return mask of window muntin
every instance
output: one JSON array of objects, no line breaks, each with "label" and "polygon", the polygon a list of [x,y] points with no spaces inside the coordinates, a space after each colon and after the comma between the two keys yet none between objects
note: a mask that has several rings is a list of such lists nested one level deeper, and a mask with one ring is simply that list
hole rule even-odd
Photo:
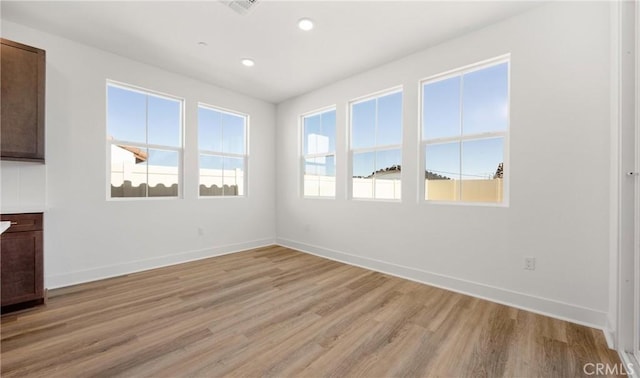
[{"label": "window muntin", "polygon": [[442,201],[488,203],[505,203],[505,184],[504,170],[509,119],[509,60],[502,59],[496,61],[458,71],[445,77],[436,78],[422,82],[422,138],[425,173],[425,199],[431,201]]},{"label": "window muntin", "polygon": [[199,193],[200,197],[225,196],[246,196],[247,147],[247,116],[242,114],[219,109],[207,105],[199,104],[198,109],[198,133],[199,155]]},{"label": "window muntin", "polygon": [[109,198],[174,197],[178,197],[180,193],[181,176],[183,117],[183,100],[125,85],[107,82],[107,141],[109,148],[108,156],[110,163],[110,185]]},{"label": "window muntin", "polygon": [[378,199],[397,200],[401,199],[402,128],[402,91],[397,89],[379,95],[350,103],[350,113],[352,176],[352,199]]},{"label": "window muntin", "polygon": [[336,186],[335,168],[336,164],[335,154],[336,148],[336,113],[335,109],[331,109],[302,116],[302,135],[303,139],[302,144],[303,196],[308,197],[322,197],[335,198]]}]

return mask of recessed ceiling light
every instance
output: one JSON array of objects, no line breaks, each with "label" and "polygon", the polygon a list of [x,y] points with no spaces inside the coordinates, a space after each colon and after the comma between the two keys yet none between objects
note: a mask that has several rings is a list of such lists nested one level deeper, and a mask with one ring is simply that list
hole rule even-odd
[{"label": "recessed ceiling light", "polygon": [[314,28],[314,24],[313,21],[307,18],[303,18],[298,21],[298,26],[301,30],[305,31],[309,31],[313,29]]},{"label": "recessed ceiling light", "polygon": [[241,62],[244,66],[251,67],[255,65],[255,61],[251,59],[247,58],[245,58],[241,60]]},{"label": "recessed ceiling light", "polygon": [[204,47],[208,46],[208,43],[203,41],[201,41],[197,43],[199,44],[197,45]]}]

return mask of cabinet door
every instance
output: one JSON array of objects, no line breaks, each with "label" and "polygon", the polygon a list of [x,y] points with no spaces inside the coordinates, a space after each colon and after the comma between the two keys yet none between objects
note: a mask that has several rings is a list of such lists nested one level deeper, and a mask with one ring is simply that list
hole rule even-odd
[{"label": "cabinet door", "polygon": [[1,119],[1,129],[0,152],[2,159],[36,161],[44,161],[44,125],[45,77],[45,51],[3,39],[2,38],[0,51]]},{"label": "cabinet door", "polygon": [[42,243],[42,231],[6,233],[0,237],[0,265],[2,306],[34,300],[43,298],[43,266]]}]

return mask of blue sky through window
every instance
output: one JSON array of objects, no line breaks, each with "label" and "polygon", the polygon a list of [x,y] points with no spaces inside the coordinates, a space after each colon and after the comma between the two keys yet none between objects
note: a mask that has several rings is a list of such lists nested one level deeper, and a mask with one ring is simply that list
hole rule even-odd
[{"label": "blue sky through window", "polygon": [[[351,143],[352,149],[373,148],[386,146],[401,145],[402,141],[402,119],[403,115],[402,92],[395,92],[383,96],[352,104],[351,109]],[[401,164],[401,149],[391,149],[389,150],[378,150],[374,152],[354,152],[353,159],[353,177],[366,177],[377,171]]]},{"label": "blue sky through window", "polygon": [[317,138],[318,135],[321,135],[322,131],[322,119],[320,114],[315,115],[304,118],[304,154],[318,153]]},{"label": "blue sky through window", "polygon": [[[303,168],[305,177],[304,184],[304,191],[305,195],[316,196],[331,196],[335,189],[328,189],[331,184],[331,178],[335,177],[336,122],[336,109],[326,110],[326,111],[306,116],[302,119],[303,123],[302,128],[303,136],[303,151],[304,159]],[[325,179],[320,180],[320,176],[325,176]],[[332,182],[335,188],[335,181]],[[320,184],[324,181],[324,186]]]},{"label": "blue sky through window", "polygon": [[222,138],[223,143],[222,152],[242,155],[245,154],[245,117],[243,117],[226,113],[222,113],[222,127],[223,131]]},{"label": "blue sky through window", "polygon": [[336,125],[336,119],[335,110],[330,110],[303,118],[303,128],[304,136],[303,145],[304,155],[313,154],[335,153]]},{"label": "blue sky through window", "polygon": [[213,169],[218,170],[222,170],[223,168],[223,158],[222,156],[214,155],[200,155],[200,168]]},{"label": "blue sky through window", "polygon": [[460,180],[460,142],[455,142],[453,143],[435,144],[426,146],[426,157],[425,166],[427,171],[453,179]]},{"label": "blue sky through window", "polygon": [[335,156],[324,156],[320,157],[310,158],[305,159],[305,174],[309,175],[328,176],[335,176]]},{"label": "blue sky through window", "polygon": [[435,82],[424,86],[423,91],[423,137],[426,139],[449,137],[460,135],[460,77],[454,77],[448,79]]},{"label": "blue sky through window", "polygon": [[332,110],[321,114],[322,126],[322,135],[328,138],[328,152],[334,152],[336,149],[336,111]]},{"label": "blue sky through window", "polygon": [[377,146],[394,145],[401,144],[402,132],[402,92],[398,92],[378,98],[377,118],[378,118],[376,142]]},{"label": "blue sky through window", "polygon": [[495,131],[503,131],[507,129],[508,103],[508,63],[504,63],[468,73],[463,76],[463,111],[462,130],[463,134],[472,134]]},{"label": "blue sky through window", "polygon": [[246,150],[245,142],[246,126],[246,117],[202,106],[198,106],[198,137],[199,149],[207,153],[207,155],[201,155],[200,160],[200,169],[206,169],[227,170],[244,169],[244,157],[238,157],[222,156],[229,154],[244,155]]},{"label": "blue sky through window", "polygon": [[353,158],[353,177],[366,177],[372,174],[375,170],[375,152],[365,152],[363,153],[354,153]]},{"label": "blue sky through window", "polygon": [[[129,143],[146,144],[179,148],[181,144],[182,102],[178,100],[153,95],[112,85],[107,85],[107,109],[108,123],[107,128],[109,137],[122,142],[123,146]],[[157,149],[148,149],[148,165],[178,167],[179,156],[177,152]]]},{"label": "blue sky through window", "polygon": [[174,151],[170,151],[153,149],[148,149],[148,164],[150,165],[161,166],[178,167],[179,159],[178,152]]},{"label": "blue sky through window", "polygon": [[496,172],[498,166],[503,160],[504,138],[492,138],[490,139],[483,139],[466,141],[462,143],[462,179],[491,179]]},{"label": "blue sky through window", "polygon": [[198,110],[198,137],[199,149],[204,150],[222,152],[222,126],[221,113],[207,108],[199,107]]},{"label": "blue sky through window", "polygon": [[148,144],[161,145],[175,147],[179,147],[181,139],[180,137],[181,111],[180,112],[181,103],[175,100],[168,99],[152,96],[148,96],[148,114],[147,118],[148,126]]},{"label": "blue sky through window", "polygon": [[116,140],[140,143],[146,143],[146,95],[133,91],[109,85],[108,88],[108,135]]},{"label": "blue sky through window", "polygon": [[351,144],[353,149],[374,147],[376,143],[376,127],[375,129],[376,121],[376,99],[373,99],[355,104],[352,105],[352,123]]},{"label": "blue sky through window", "polygon": [[[485,133],[506,131],[508,124],[508,63],[506,62],[423,85],[423,140],[454,137]],[[425,164],[426,170],[454,179],[470,179],[491,178],[504,158],[504,137],[439,144],[430,144],[426,145]]]}]

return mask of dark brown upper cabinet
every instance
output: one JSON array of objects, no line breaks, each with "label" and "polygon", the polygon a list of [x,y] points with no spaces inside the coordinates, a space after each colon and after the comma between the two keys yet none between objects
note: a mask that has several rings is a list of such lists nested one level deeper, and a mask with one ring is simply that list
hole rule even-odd
[{"label": "dark brown upper cabinet", "polygon": [[1,104],[0,157],[5,160],[14,160],[40,162],[44,163],[45,153],[45,51],[37,48],[0,38],[1,46],[0,56],[1,64],[0,70]]}]

